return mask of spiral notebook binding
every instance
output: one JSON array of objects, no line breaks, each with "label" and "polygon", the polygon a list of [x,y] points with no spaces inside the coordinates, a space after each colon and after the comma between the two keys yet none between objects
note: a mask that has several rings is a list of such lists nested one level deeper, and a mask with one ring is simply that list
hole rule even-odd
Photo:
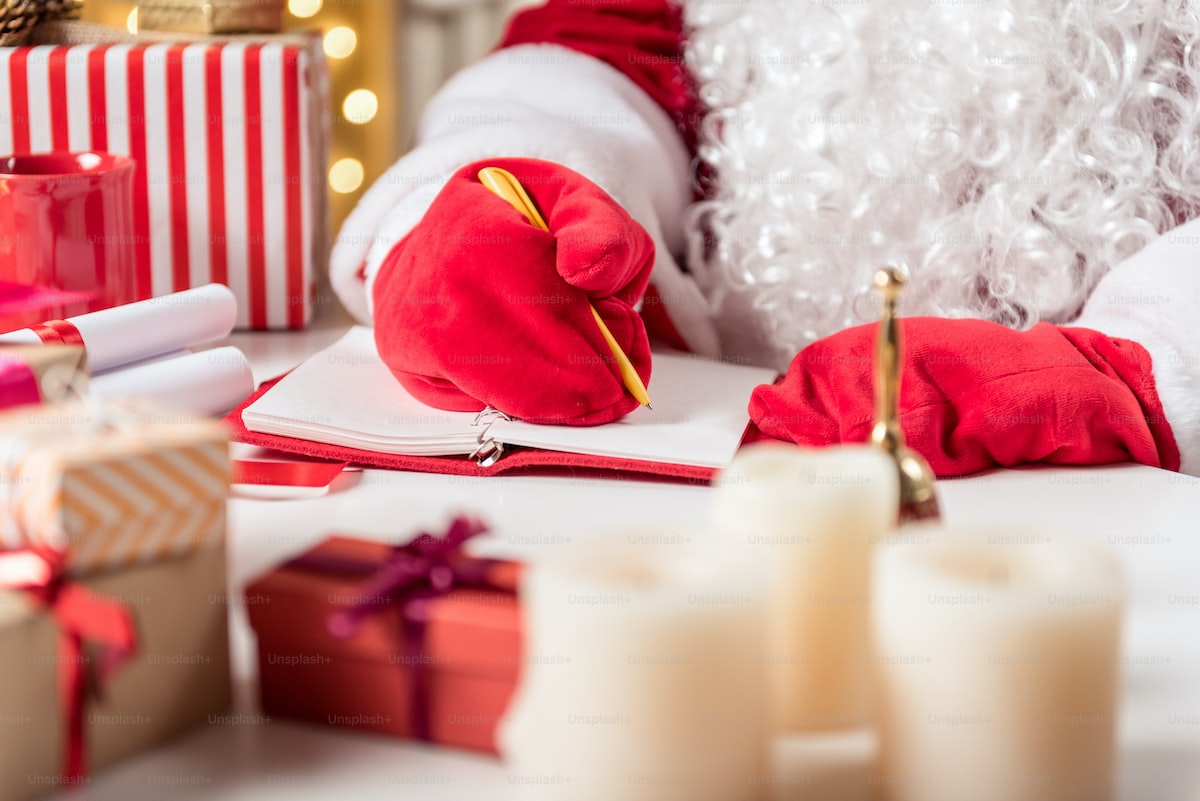
[{"label": "spiral notebook binding", "polygon": [[477,447],[469,456],[481,467],[488,467],[499,461],[506,452],[505,445],[489,435],[492,424],[499,420],[511,421],[512,418],[495,408],[487,407],[479,412],[472,422],[472,426],[485,426],[477,438]]}]

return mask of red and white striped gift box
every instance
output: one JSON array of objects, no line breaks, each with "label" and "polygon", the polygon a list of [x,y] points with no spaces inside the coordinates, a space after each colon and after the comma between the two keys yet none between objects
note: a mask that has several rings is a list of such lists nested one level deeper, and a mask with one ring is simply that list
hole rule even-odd
[{"label": "red and white striped gift box", "polygon": [[129,155],[137,161],[134,200],[137,298],[158,296],[212,282],[226,283],[239,298],[239,328],[302,328],[310,318],[315,269],[327,259],[328,231],[324,190],[326,93],[323,55],[303,36],[147,44],[58,45],[0,48],[0,153],[100,150]]}]

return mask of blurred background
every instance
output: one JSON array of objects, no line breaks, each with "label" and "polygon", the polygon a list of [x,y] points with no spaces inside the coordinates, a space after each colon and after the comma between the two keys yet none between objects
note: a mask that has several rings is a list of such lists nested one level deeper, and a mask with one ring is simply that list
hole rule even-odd
[{"label": "blurred background", "polygon": [[[332,113],[328,183],[334,234],[361,194],[393,162],[408,149],[420,109],[437,88],[458,69],[474,61],[494,47],[507,17],[519,8],[540,4],[542,0],[288,0],[284,17],[287,30],[320,29],[329,63]],[[137,31],[136,0],[86,0],[83,19]]]}]

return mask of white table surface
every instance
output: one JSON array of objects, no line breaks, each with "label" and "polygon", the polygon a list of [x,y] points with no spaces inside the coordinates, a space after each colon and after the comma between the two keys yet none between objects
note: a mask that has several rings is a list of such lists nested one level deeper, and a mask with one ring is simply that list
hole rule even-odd
[{"label": "white table surface", "polygon": [[[177,741],[106,770],[80,791],[55,797],[80,801],[258,801],[351,798],[363,801],[403,798],[443,801],[519,799],[521,790],[499,761],[470,753],[315,726],[262,720],[256,709],[254,643],[239,596],[247,580],[337,530],[383,539],[429,527],[440,528],[457,512],[476,512],[492,524],[494,533],[479,543],[478,553],[533,559],[560,545],[531,543],[572,541],[637,521],[699,531],[705,526],[709,488],[654,481],[528,477],[475,479],[371,470],[343,474],[323,497],[285,500],[231,499],[229,506],[231,618],[235,687],[234,722],[217,721]],[[1123,801],[1197,801],[1200,793],[1200,480],[1138,466],[1125,465],[1076,470],[1038,468],[994,473],[941,483],[944,516],[955,523],[985,521],[1072,527],[1113,548],[1126,568],[1132,594],[1126,630],[1117,797]],[[259,380],[276,375],[339,336],[345,324],[337,320],[297,334],[235,334],[229,342],[246,350]]]}]

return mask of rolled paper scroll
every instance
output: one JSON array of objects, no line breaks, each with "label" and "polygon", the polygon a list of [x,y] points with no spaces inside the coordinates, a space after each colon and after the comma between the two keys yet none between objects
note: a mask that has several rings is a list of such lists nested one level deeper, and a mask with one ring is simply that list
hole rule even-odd
[{"label": "rolled paper scroll", "polygon": [[252,372],[245,356],[238,348],[226,346],[161,360],[152,360],[138,365],[93,376],[90,383],[89,394],[106,399],[131,398],[151,400],[161,409],[211,415],[226,413],[254,391]]},{"label": "rolled paper scroll", "polygon": [[209,284],[197,288],[56,321],[0,335],[0,344],[79,344],[86,349],[88,370],[94,374],[111,368],[221,339],[232,331],[236,318],[236,298],[229,288],[220,284]]}]

